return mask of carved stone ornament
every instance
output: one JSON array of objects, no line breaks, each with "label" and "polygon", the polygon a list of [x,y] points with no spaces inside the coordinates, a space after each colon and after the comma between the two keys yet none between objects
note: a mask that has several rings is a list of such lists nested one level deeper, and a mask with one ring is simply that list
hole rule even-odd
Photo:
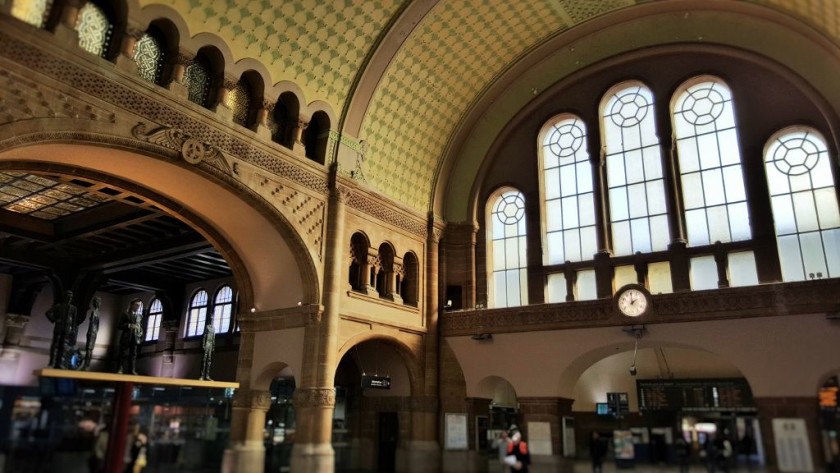
[{"label": "carved stone ornament", "polygon": [[315,407],[331,407],[335,405],[335,388],[298,388],[294,394],[294,403],[296,408]]},{"label": "carved stone ornament", "polygon": [[232,174],[230,167],[219,149],[209,144],[197,140],[181,130],[164,125],[147,131],[146,123],[139,122],[132,130],[132,135],[136,138],[180,153],[181,157],[190,164],[197,165],[203,161],[227,174]]},{"label": "carved stone ornament", "polygon": [[240,389],[236,391],[233,400],[233,407],[240,408],[267,410],[271,407],[271,395],[269,391],[254,390]]}]

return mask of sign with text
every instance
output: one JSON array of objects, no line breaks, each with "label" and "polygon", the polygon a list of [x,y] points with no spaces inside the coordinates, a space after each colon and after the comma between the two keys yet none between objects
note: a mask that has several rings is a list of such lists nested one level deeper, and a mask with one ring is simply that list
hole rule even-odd
[{"label": "sign with text", "polygon": [[391,382],[389,376],[367,375],[362,375],[362,388],[378,389],[382,389],[389,390]]}]

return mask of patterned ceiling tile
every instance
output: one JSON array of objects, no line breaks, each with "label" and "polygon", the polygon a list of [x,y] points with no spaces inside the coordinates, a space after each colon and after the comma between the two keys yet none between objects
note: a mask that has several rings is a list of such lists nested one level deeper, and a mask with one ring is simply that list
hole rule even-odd
[{"label": "patterned ceiling tile", "polygon": [[321,100],[331,104],[334,110],[341,110],[353,80],[370,48],[389,20],[399,9],[404,0],[330,0],[301,0],[277,2],[269,0],[244,2],[237,0],[140,0],[141,6],[152,4],[166,4],[180,12],[193,35],[204,32],[217,34],[226,40],[236,61],[248,57],[259,59],[269,70],[275,83],[284,80],[294,82],[302,88],[308,101]]},{"label": "patterned ceiling tile", "polygon": [[840,4],[835,0],[750,0],[754,3],[768,5],[785,12],[797,16],[820,29],[836,40],[840,39]]},{"label": "patterned ceiling tile", "polygon": [[443,1],[436,5],[412,33],[390,65],[375,94],[362,126],[361,138],[369,141],[370,147],[367,176],[370,183],[382,192],[419,210],[428,208],[434,174],[450,135],[464,111],[477,99],[477,94],[487,86],[521,54],[574,23],[616,8],[634,4],[633,0],[616,0],[605,2],[594,2],[587,0],[571,0],[556,2],[471,1]]}]

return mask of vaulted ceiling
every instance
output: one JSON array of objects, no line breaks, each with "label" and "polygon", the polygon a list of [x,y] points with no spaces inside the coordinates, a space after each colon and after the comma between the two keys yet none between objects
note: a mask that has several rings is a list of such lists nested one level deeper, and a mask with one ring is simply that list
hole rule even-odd
[{"label": "vaulted ceiling", "polygon": [[[201,33],[216,35],[228,45],[235,62],[250,57],[264,64],[274,82],[291,81],[301,89],[307,102],[324,101],[341,114],[340,132],[368,142],[364,177],[372,188],[420,212],[433,208],[438,182],[452,164],[444,161],[460,159],[459,137],[484,116],[469,117],[491,88],[543,46],[564,35],[574,41],[594,20],[613,15],[615,24],[625,22],[650,5],[666,5],[672,11],[688,15],[695,10],[752,8],[750,16],[771,18],[779,14],[805,25],[835,44],[840,43],[840,10],[834,0],[664,0],[656,3],[644,0],[548,0],[522,1],[494,0],[388,0],[344,1],[301,0],[277,2],[266,0],[244,2],[229,0],[140,0],[141,7],[158,4],[177,10],[193,37]],[[626,50],[652,43],[642,37],[661,35],[666,28],[652,28],[631,39],[619,35],[610,40]],[[655,41],[710,41],[701,35],[686,39],[679,31]],[[543,90],[525,85],[509,92],[519,94]],[[542,82],[556,82],[563,78],[558,73]]]}]

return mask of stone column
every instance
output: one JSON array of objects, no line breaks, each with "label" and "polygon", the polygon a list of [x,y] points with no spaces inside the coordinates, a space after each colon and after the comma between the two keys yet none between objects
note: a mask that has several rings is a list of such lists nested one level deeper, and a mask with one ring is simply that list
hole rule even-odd
[{"label": "stone column", "polygon": [[363,281],[362,288],[362,292],[368,295],[378,295],[375,285],[375,277],[378,266],[379,259],[377,250],[369,247],[367,256],[362,265],[362,275]]},{"label": "stone column", "polygon": [[255,121],[251,129],[255,131],[258,137],[266,141],[271,141],[272,137],[270,128],[268,126],[269,118],[274,111],[275,103],[268,100],[263,100],[260,107],[256,113]]},{"label": "stone column", "polygon": [[816,396],[813,397],[778,397],[754,398],[757,411],[761,434],[761,441],[764,447],[766,462],[765,470],[769,473],[775,473],[779,472],[777,457],[777,451],[773,429],[773,419],[780,418],[800,418],[805,420],[811,456],[815,471],[825,471],[825,462],[822,450],[822,441],[819,435],[820,418],[819,401]]},{"label": "stone column", "polygon": [[[549,438],[538,438],[539,435],[549,433],[552,451],[550,456],[542,455],[532,456],[532,462],[543,464],[552,464],[554,469],[565,465],[571,469],[571,463],[563,457],[562,444],[562,416],[571,414],[573,399],[550,397],[518,397],[520,419],[521,423],[519,427],[530,447],[537,441],[546,440]],[[533,429],[537,425],[548,428],[548,432],[540,431]]]},{"label": "stone column", "polygon": [[398,273],[404,275],[404,271],[401,258],[394,256],[394,261],[390,272],[386,272],[386,298],[397,303],[402,303],[402,298],[399,293],[396,282]]},{"label": "stone column", "polygon": [[439,403],[437,396],[414,396],[410,399],[411,417],[411,425],[410,438],[407,443],[408,471],[420,473],[440,470],[440,448],[436,438],[436,432],[435,428]]},{"label": "stone column", "polygon": [[302,116],[298,118],[297,125],[294,131],[294,142],[292,147],[292,151],[301,155],[305,155],[305,144],[303,141],[303,134],[310,122]]},{"label": "stone column", "polygon": [[134,58],[135,54],[136,43],[141,39],[145,32],[145,31],[138,27],[134,26],[129,26],[126,30],[121,42],[120,48],[120,52],[115,61],[117,67],[121,69],[136,75],[138,71],[137,65]]},{"label": "stone column", "polygon": [[58,23],[55,27],[54,34],[58,42],[62,44],[77,45],[79,41],[78,37],[78,33],[75,28],[77,23],[80,10],[87,2],[87,0],[66,0],[61,6],[60,18]]},{"label": "stone column", "polygon": [[241,473],[263,470],[265,459],[264,436],[265,420],[266,414],[272,402],[269,391],[245,389],[241,388],[236,391],[233,401],[233,410],[231,426],[231,445],[225,453],[222,470],[226,472]]},{"label": "stone column", "polygon": [[346,243],[344,235],[345,225],[345,204],[350,191],[334,181],[337,169],[333,168],[331,172],[333,181],[329,201],[325,247],[325,268],[323,300],[324,314],[310,323],[312,331],[317,330],[318,338],[305,357],[301,387],[296,390],[294,399],[297,415],[296,441],[292,451],[291,471],[326,473],[334,472],[334,451],[331,444],[333,415],[335,403],[334,374],[337,364],[339,310],[343,253]]},{"label": "stone column", "polygon": [[186,100],[189,95],[188,89],[186,85],[186,69],[195,58],[195,54],[191,53],[187,51],[181,50],[174,59],[170,78],[167,87],[172,93],[178,97]]}]

